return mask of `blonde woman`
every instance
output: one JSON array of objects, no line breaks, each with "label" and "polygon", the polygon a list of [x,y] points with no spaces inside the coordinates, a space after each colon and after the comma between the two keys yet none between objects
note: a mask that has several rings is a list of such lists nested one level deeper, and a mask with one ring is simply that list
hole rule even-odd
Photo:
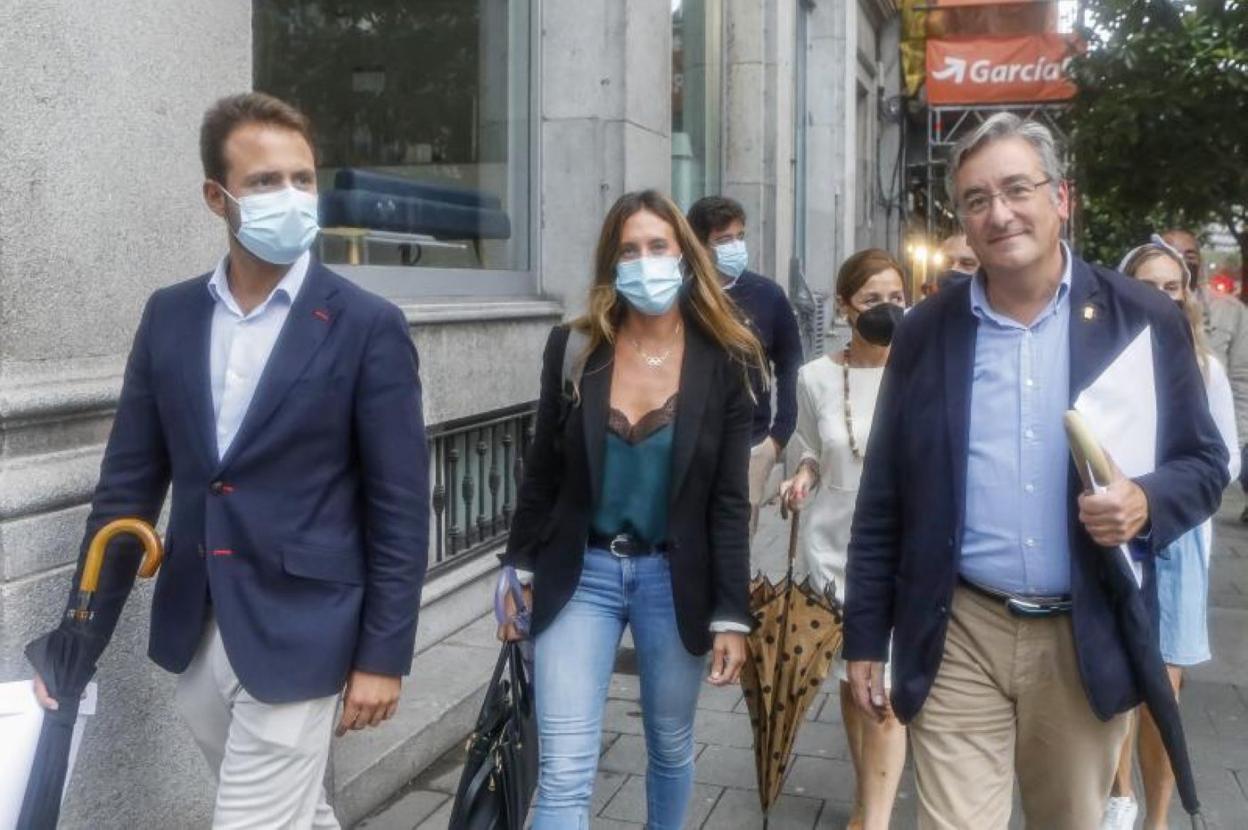
[{"label": "blonde woman", "polygon": [[[868,435],[894,328],[902,317],[905,301],[901,266],[883,250],[869,249],[854,254],[841,266],[836,283],[837,304],[853,328],[850,343],[843,351],[823,356],[802,366],[798,378],[797,442],[802,459],[794,476],[782,485],[782,496],[790,508],[802,510],[801,558],[816,587],[830,595],[836,605],[843,605],[849,534]],[[890,714],[881,721],[872,720],[855,705],[841,666],[841,708],[856,779],[855,802],[850,828],[887,828],[905,758],[905,728]]]},{"label": "blonde woman", "polygon": [[[586,829],[600,746],[603,712],[617,648],[626,625],[632,630],[640,674],[642,715],[647,748],[647,827],[656,830],[681,828],[693,789],[693,721],[708,650],[713,652],[708,680],[716,686],[735,683],[745,658],[745,635],[753,625],[749,609],[748,471],[753,403],[748,384],[749,369],[763,367],[761,347],[736,314],[705,251],[672,201],[653,190],[623,195],[606,216],[598,243],[586,316],[552,332],[545,351],[537,423],[504,561],[532,583],[535,691],[541,755],[534,830]],[[565,350],[581,344],[565,369]],[[503,625],[499,636],[514,639],[516,631]]]},{"label": "blonde woman", "polygon": [[[1208,567],[1212,543],[1212,521],[1207,520],[1172,543],[1156,561],[1156,584],[1160,614],[1160,646],[1175,694],[1179,694],[1184,668],[1211,659],[1207,626]],[[1155,236],[1152,241],[1129,252],[1118,267],[1122,273],[1153,285],[1174,300],[1187,315],[1205,383],[1210,412],[1228,450],[1230,480],[1237,480],[1241,465],[1231,386],[1225,369],[1207,348],[1204,338],[1202,309],[1192,290],[1187,266],[1180,253]],[[1145,794],[1145,830],[1165,830],[1175,782],[1160,735],[1147,707],[1140,707],[1138,738],[1139,759]],[[1133,828],[1139,808],[1134,798],[1131,773],[1133,740],[1130,735],[1123,747],[1116,778],[1102,826],[1106,830]]]}]

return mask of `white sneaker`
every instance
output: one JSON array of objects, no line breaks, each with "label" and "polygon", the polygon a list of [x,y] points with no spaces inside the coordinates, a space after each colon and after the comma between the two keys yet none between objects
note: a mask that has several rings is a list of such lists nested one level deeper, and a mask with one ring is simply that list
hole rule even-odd
[{"label": "white sneaker", "polygon": [[1099,830],[1133,830],[1138,815],[1139,807],[1135,799],[1129,796],[1121,797],[1110,797]]}]

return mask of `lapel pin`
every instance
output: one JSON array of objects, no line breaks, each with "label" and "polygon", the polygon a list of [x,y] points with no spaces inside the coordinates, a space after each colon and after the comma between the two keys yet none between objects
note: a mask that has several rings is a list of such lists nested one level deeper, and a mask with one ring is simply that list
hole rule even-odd
[{"label": "lapel pin", "polygon": [[1090,303],[1082,306],[1082,317],[1084,321],[1092,321],[1096,319],[1097,313],[1096,307]]},{"label": "lapel pin", "polygon": [[321,309],[317,309],[312,312],[314,316],[324,322],[328,323],[330,320],[330,314],[325,310]]}]

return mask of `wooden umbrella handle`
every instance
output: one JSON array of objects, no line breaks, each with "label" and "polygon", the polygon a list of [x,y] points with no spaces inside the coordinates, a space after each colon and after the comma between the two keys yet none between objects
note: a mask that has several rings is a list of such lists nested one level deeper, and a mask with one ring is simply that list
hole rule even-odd
[{"label": "wooden umbrella handle", "polygon": [[[1065,413],[1063,419],[1069,445],[1077,471],[1086,489],[1092,491],[1096,485],[1107,486],[1113,481],[1113,467],[1106,454],[1081,413],[1072,409]],[[1093,480],[1088,480],[1089,468]]]},{"label": "wooden umbrella handle", "polygon": [[149,578],[155,575],[163,560],[164,551],[162,543],[151,525],[141,519],[133,518],[123,518],[112,521],[99,530],[93,537],[89,546],[81,578],[79,590],[89,595],[97,590],[106,550],[109,543],[119,535],[129,534],[138,538],[144,549],[144,555],[138,571],[140,577]]},{"label": "wooden umbrella handle", "polygon": [[795,561],[798,547],[800,528],[799,520],[800,514],[800,510],[792,510],[790,518],[790,528],[788,548],[788,562],[791,569]]}]

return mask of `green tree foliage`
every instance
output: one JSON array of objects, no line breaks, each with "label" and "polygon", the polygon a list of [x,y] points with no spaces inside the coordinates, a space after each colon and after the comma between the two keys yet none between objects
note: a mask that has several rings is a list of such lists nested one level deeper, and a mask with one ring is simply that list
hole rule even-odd
[{"label": "green tree foliage", "polygon": [[1087,52],[1073,61],[1072,70],[1080,90],[1070,113],[1077,179],[1083,198],[1084,250],[1102,262],[1112,263],[1129,247],[1140,243],[1147,231],[1169,224],[1223,224],[1236,238],[1248,262],[1248,3],[1243,0],[1202,0],[1198,2],[1171,2],[1167,0],[1084,0]]}]

